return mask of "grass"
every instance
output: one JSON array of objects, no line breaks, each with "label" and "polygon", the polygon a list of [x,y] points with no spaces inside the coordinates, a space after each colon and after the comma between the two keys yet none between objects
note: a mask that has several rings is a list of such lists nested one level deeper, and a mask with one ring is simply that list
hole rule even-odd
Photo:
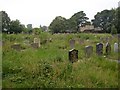
[{"label": "grass", "polygon": [[[101,37],[105,38],[106,37],[112,37],[111,35],[107,34],[87,34],[83,33],[77,34],[56,34],[52,35],[48,33],[42,32],[41,34],[37,36],[41,39],[41,47],[38,49],[34,49],[29,46],[25,45],[26,49],[23,51],[17,51],[13,49],[10,47],[13,43],[17,42],[23,44],[24,37],[30,40],[30,42],[33,42],[33,38],[36,36],[28,35],[24,35],[20,34],[16,35],[9,35],[3,34],[3,39],[4,43],[2,51],[2,67],[3,71],[2,78],[2,82],[3,88],[114,88],[118,87],[118,63],[110,61],[109,59],[113,60],[117,60],[118,56],[118,54],[113,52],[113,48],[114,42],[117,42],[117,39],[113,37],[113,38],[110,42],[112,46],[112,53],[106,57],[105,52],[105,43],[103,40],[104,46],[104,54],[101,56],[97,56],[95,52],[96,44],[101,41],[100,40],[99,38]],[[72,38],[76,40],[75,47],[79,52],[79,58],[78,62],[71,64],[68,59],[68,52],[70,49],[69,40],[72,39]],[[94,51],[93,55],[89,58],[85,57],[84,51],[84,47],[87,45],[92,45],[94,50]],[[81,44],[79,43],[78,39],[85,41]],[[51,41],[49,40],[51,37]]]}]

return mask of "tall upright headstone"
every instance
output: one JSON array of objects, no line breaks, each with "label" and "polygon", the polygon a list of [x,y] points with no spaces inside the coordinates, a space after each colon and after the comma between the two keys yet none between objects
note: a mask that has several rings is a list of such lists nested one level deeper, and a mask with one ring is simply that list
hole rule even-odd
[{"label": "tall upright headstone", "polygon": [[107,42],[106,45],[106,54],[110,54],[111,52],[111,46],[109,42]]},{"label": "tall upright headstone", "polygon": [[93,53],[93,47],[91,46],[85,46],[85,53],[86,57],[90,57]]},{"label": "tall upright headstone", "polygon": [[34,43],[38,43],[35,45],[39,45],[37,46],[40,47],[40,39],[38,38],[34,38]]},{"label": "tall upright headstone", "polygon": [[118,43],[114,43],[114,52],[118,52]]},{"label": "tall upright headstone", "polygon": [[74,62],[78,61],[78,50],[74,49],[70,49],[72,50],[69,50],[69,61],[73,63]]},{"label": "tall upright headstone", "polygon": [[72,50],[75,46],[75,40],[71,39],[70,40],[70,46]]},{"label": "tall upright headstone", "polygon": [[103,44],[101,43],[97,43],[96,47],[96,51],[97,55],[102,55],[103,53]]}]

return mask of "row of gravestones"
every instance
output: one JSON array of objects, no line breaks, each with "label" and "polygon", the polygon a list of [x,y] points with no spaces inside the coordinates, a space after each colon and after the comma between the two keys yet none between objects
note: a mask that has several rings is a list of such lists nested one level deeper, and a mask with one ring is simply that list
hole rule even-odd
[{"label": "row of gravestones", "polygon": [[[72,50],[69,50],[69,59],[72,63],[78,60],[78,50],[74,49],[70,49]],[[102,55],[103,53],[103,44],[101,43],[97,43],[96,46],[96,54],[98,55]],[[85,54],[88,58],[89,57],[93,54],[93,46],[85,46]],[[106,45],[106,53],[107,55],[111,53],[111,47],[110,43],[107,42]],[[114,52],[118,52],[118,43],[114,43]],[[73,41],[70,41],[70,44],[71,48],[75,48],[74,47],[75,40],[71,40]]]},{"label": "row of gravestones", "polygon": [[[39,43],[41,43],[39,38],[34,38],[34,39],[33,43],[30,43],[29,39],[25,39],[23,43],[25,44],[23,45],[32,46],[34,48],[38,48],[42,45]],[[21,45],[22,44],[16,43],[14,44],[10,47],[19,51],[22,50]],[[52,42],[52,38],[49,38],[48,41],[51,42]]]},{"label": "row of gravestones", "polygon": [[[30,44],[33,48],[39,48],[40,46],[40,39],[38,38],[34,38],[34,40],[32,44]],[[22,50],[21,44],[17,43],[13,43],[15,44],[11,45],[11,49],[12,48],[18,51]],[[30,41],[26,40],[25,39],[24,44],[28,45],[29,43],[29,42]]]}]

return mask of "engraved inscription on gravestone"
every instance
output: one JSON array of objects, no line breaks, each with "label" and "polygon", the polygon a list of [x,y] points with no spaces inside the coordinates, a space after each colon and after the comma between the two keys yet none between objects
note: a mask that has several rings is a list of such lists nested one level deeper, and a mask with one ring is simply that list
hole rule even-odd
[{"label": "engraved inscription on gravestone", "polygon": [[86,57],[90,57],[93,53],[93,47],[91,46],[85,46],[85,53]]},{"label": "engraved inscription on gravestone", "polygon": [[103,53],[103,44],[101,43],[97,43],[96,48],[96,52],[98,55],[102,55]]},{"label": "engraved inscription on gravestone", "polygon": [[69,58],[70,62],[73,62],[71,63],[78,61],[78,50],[74,49],[70,50],[69,51]]}]

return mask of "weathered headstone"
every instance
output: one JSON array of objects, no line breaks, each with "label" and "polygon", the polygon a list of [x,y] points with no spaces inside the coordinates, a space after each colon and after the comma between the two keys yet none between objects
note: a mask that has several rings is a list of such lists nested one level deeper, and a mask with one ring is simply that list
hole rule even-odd
[{"label": "weathered headstone", "polygon": [[93,54],[93,47],[91,46],[85,46],[85,54],[88,58],[89,57]]},{"label": "weathered headstone", "polygon": [[71,39],[70,42],[70,47],[73,49],[75,46],[75,40]]},{"label": "weathered headstone", "polygon": [[[38,43],[38,48],[39,46],[40,48],[40,39],[38,38],[34,38],[34,43],[37,43]],[[36,45],[37,45],[37,44],[34,44]]]},{"label": "weathered headstone", "polygon": [[52,38],[49,38],[49,42],[52,42]]},{"label": "weathered headstone", "polygon": [[30,45],[34,48],[39,48],[39,44],[37,43],[33,43]]},{"label": "weathered headstone", "polygon": [[103,53],[103,44],[101,43],[97,43],[96,48],[96,52],[98,55],[102,55]]},{"label": "weathered headstone", "polygon": [[80,44],[84,44],[84,40],[82,39],[80,39],[79,42]]},{"label": "weathered headstone", "polygon": [[24,42],[22,42],[26,45],[29,45],[30,43],[30,41],[28,40],[24,40]]},{"label": "weathered headstone", "polygon": [[118,52],[118,43],[114,43],[114,52]]},{"label": "weathered headstone", "polygon": [[107,42],[106,45],[106,54],[110,54],[111,52],[111,47],[110,43]]},{"label": "weathered headstone", "polygon": [[16,43],[13,45],[11,45],[11,48],[16,49],[14,50],[20,51],[21,49],[21,45]]},{"label": "weathered headstone", "polygon": [[70,49],[72,50],[69,50],[69,61],[73,63],[74,62],[78,61],[78,50],[74,49]]}]

